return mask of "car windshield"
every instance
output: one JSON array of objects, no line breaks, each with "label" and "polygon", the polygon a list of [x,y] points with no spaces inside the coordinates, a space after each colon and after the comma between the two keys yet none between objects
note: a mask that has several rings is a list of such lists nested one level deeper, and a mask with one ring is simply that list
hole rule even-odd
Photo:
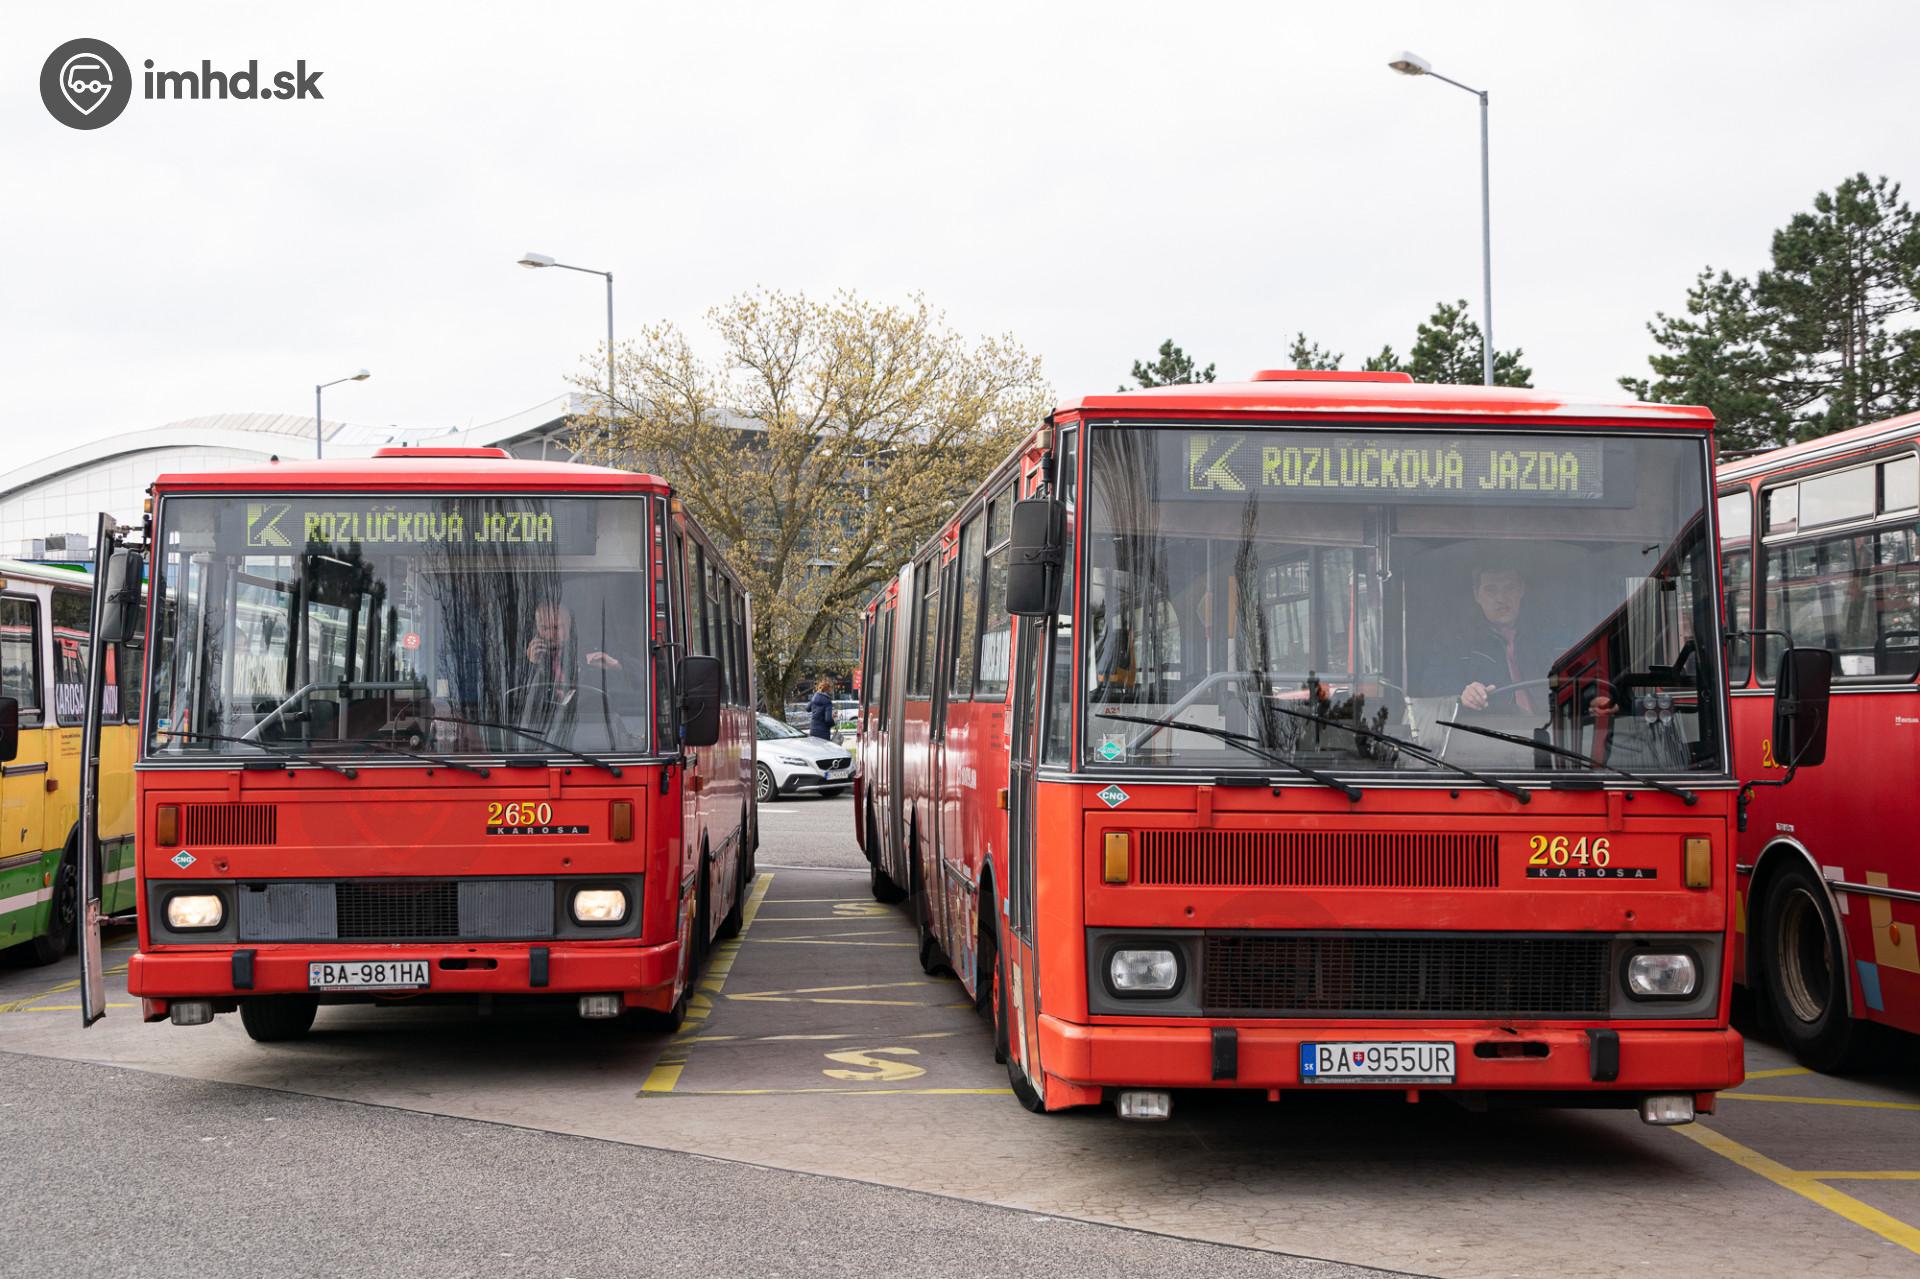
[{"label": "car windshield", "polygon": [[802,732],[769,716],[762,714],[757,719],[759,741],[806,736]]},{"label": "car windshield", "polygon": [[642,545],[646,498],[408,497],[172,497],[163,501],[155,560],[156,640],[147,753],[158,758],[292,751],[377,758],[405,750],[453,754],[546,755],[553,751],[639,753],[649,741],[649,646]]},{"label": "car windshield", "polygon": [[[1091,434],[1082,664],[1084,761],[1089,766],[1275,770],[1261,754],[1342,772],[1436,771],[1435,760],[1510,773],[1592,767],[1530,746],[1535,740],[1631,770],[1673,774],[1722,769],[1717,622],[1705,509],[1705,452],[1698,437],[1256,429],[1238,427],[1097,429]],[[1403,740],[1416,750],[1341,729],[1342,721]]]}]

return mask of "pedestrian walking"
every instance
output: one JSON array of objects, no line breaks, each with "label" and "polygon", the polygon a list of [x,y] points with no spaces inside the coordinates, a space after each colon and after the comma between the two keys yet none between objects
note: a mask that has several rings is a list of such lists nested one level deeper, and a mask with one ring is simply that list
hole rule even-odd
[{"label": "pedestrian walking", "polygon": [[829,676],[818,679],[815,690],[807,705],[810,723],[809,732],[812,737],[828,740],[832,738],[834,681]]}]

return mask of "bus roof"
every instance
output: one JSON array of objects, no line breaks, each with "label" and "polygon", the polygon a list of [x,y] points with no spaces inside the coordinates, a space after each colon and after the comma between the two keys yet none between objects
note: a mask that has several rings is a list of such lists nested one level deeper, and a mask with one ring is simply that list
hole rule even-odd
[{"label": "bus roof", "polygon": [[185,491],[418,491],[560,490],[587,493],[668,493],[668,482],[655,475],[573,463],[519,459],[500,451],[497,455],[480,455],[480,450],[388,449],[370,459],[326,460],[296,459],[218,470],[167,473],[155,478],[153,489],[158,493]]},{"label": "bus roof", "polygon": [[25,561],[0,557],[0,579],[18,578],[40,580],[55,584],[69,585],[90,589],[93,579],[90,571],[61,564]]},{"label": "bus roof", "polygon": [[1723,480],[1747,478],[1798,464],[1840,455],[1920,435],[1920,411],[1860,426],[1843,431],[1771,450],[1721,465],[1718,477]]},{"label": "bus roof", "polygon": [[1470,418],[1536,417],[1700,428],[1712,426],[1713,414],[1705,407],[1620,401],[1593,401],[1564,397],[1532,389],[1415,383],[1401,375],[1263,369],[1246,382],[1187,384],[1085,396],[1063,402],[1058,411],[1086,416],[1161,414],[1178,415],[1281,413],[1292,415],[1348,415],[1372,417],[1451,416]]}]

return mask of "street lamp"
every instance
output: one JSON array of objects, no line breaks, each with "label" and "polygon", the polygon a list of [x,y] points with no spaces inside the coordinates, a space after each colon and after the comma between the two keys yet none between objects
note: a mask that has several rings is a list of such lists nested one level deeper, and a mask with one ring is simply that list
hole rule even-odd
[{"label": "street lamp", "polygon": [[607,305],[608,418],[611,423],[614,410],[615,394],[614,338],[613,319],[613,276],[611,272],[585,268],[557,262],[552,256],[528,251],[518,261],[518,265],[531,269],[558,268],[603,276],[606,282]]},{"label": "street lamp", "polygon": [[1484,90],[1477,90],[1433,71],[1428,61],[1411,52],[1403,52],[1388,64],[1394,71],[1407,76],[1428,76],[1473,94],[1480,100],[1483,247],[1483,384],[1491,386],[1494,381],[1494,346],[1491,293],[1490,234],[1490,210],[1488,162],[1488,93]]},{"label": "street lamp", "polygon": [[363,368],[355,373],[326,383],[316,384],[315,388],[316,406],[315,419],[316,459],[323,457],[322,393],[325,388],[349,381],[366,381],[371,375],[367,369]]}]

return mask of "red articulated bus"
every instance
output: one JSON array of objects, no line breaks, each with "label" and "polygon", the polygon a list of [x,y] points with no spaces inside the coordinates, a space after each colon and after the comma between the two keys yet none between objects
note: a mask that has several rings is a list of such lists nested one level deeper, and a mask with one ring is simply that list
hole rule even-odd
[{"label": "red articulated bus", "polygon": [[[138,943],[128,977],[146,1019],[198,1025],[235,1008],[255,1040],[305,1035],[322,1003],[558,997],[587,1017],[677,1022],[711,941],[737,931],[756,844],[749,602],[722,558],[659,477],[514,458],[497,449],[387,449],[366,461],[297,462],[158,478],[144,544],[103,517],[94,643],[145,631],[146,682],[136,776]],[[88,1021],[101,1013],[97,930],[83,926]],[[140,619],[137,586],[148,558],[152,605]]]},{"label": "red articulated bus", "polygon": [[1744,777],[1779,778],[1793,759],[1772,733],[1778,655],[1786,643],[1834,651],[1828,767],[1786,789],[1756,788],[1738,848],[1736,977],[1756,992],[1800,1061],[1821,1070],[1862,1063],[1871,1054],[1867,1023],[1920,1032],[1920,687],[1920,414],[1912,414],[1754,456],[1720,468],[1719,522],[1727,596],[1736,767]]},{"label": "red articulated bus", "polygon": [[1563,401],[1532,391],[1411,384],[1404,376],[1267,371],[1240,385],[1206,384],[1093,396],[1062,405],[866,608],[857,827],[880,899],[907,899],[927,968],[950,965],[993,1023],[1017,1098],[1032,1111],[1113,1102],[1124,1117],[1164,1117],[1175,1089],[1353,1087],[1638,1110],[1651,1123],[1686,1122],[1743,1078],[1742,1039],[1728,1024],[1734,802],[1713,523],[1710,414],[1700,408]]}]

